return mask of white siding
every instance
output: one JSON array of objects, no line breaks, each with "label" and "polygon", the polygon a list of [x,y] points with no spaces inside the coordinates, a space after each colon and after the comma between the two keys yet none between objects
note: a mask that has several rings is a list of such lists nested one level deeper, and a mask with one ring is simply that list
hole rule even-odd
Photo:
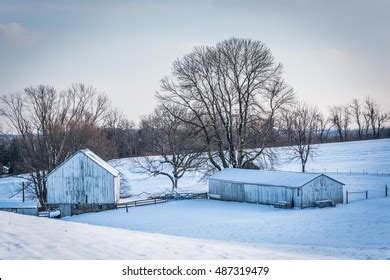
[{"label": "white siding", "polygon": [[315,202],[319,200],[331,200],[335,203],[343,203],[343,185],[340,183],[326,176],[322,175],[300,187],[275,186],[256,184],[247,184],[216,179],[209,179],[209,194],[220,195],[222,200],[266,204],[274,204],[279,201],[284,201],[293,202],[294,207],[304,207],[315,206]]},{"label": "white siding", "polygon": [[343,185],[340,183],[326,176],[320,176],[320,177],[307,184],[302,187],[302,207],[307,207],[314,206],[316,201],[323,200],[331,200],[335,203],[343,203]]},{"label": "white siding", "polygon": [[116,203],[119,199],[119,176],[115,177],[100,165],[81,152],[78,152],[55,170],[48,176],[47,183],[47,199],[49,204],[70,203]]}]

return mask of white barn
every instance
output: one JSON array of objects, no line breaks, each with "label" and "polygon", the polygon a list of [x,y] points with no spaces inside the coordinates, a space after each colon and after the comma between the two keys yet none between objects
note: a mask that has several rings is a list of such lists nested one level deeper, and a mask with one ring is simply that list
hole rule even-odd
[{"label": "white barn", "polygon": [[77,152],[56,168],[47,176],[47,201],[49,205],[68,204],[83,204],[114,205],[119,201],[120,195],[120,173],[114,168],[91,151],[87,149]]},{"label": "white barn", "polygon": [[312,173],[302,173],[294,172],[274,171],[252,170],[227,168],[217,173],[209,178],[209,193],[210,197],[228,201],[233,201],[266,204],[276,204],[282,201],[291,203],[292,207],[298,207],[302,208],[315,206],[317,201],[322,201],[329,200],[335,204],[339,203],[343,203],[343,188],[344,184],[324,174]]}]

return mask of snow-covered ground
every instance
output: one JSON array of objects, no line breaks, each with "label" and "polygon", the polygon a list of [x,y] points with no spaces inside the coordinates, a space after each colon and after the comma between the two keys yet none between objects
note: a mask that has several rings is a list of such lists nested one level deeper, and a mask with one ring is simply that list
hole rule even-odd
[{"label": "snow-covered ground", "polygon": [[365,259],[369,258],[390,259],[390,198],[380,198],[339,205],[334,208],[294,210],[286,210],[276,209],[271,206],[209,200],[188,201],[178,201],[152,206],[130,208],[128,213],[123,209],[75,216],[65,218],[65,220],[104,226],[187,237],[245,243],[254,246],[266,246],[274,249],[280,246],[289,251],[299,248],[301,253],[333,258],[352,258]]},{"label": "snow-covered ground", "polygon": [[[326,173],[330,172],[334,173],[341,172],[350,173],[379,173],[390,174],[390,139],[380,139],[378,140],[355,141],[338,143],[329,143],[317,145],[316,153],[313,158],[308,160],[307,169],[308,172],[315,172]],[[279,156],[280,164],[276,168],[281,170],[290,171],[299,171],[302,170],[298,161],[289,162],[289,153],[286,148],[277,148],[276,152]]]},{"label": "snow-covered ground", "polygon": [[[369,197],[379,197],[384,196],[385,184],[390,185],[390,139],[375,140],[322,144],[317,146],[315,158],[309,159],[307,166],[307,171],[312,172],[325,173],[346,184],[345,190],[354,191],[369,190]],[[144,175],[132,172],[135,170],[135,158],[111,160],[110,163],[121,172],[122,181],[121,186],[123,195],[130,196],[134,199],[145,198],[153,194],[171,191],[171,184],[168,178],[163,176],[155,177],[148,177]],[[204,192],[208,190],[207,181],[202,179],[202,173],[188,173],[179,182],[179,192]],[[275,170],[294,171],[300,171],[300,166],[298,161],[290,162],[289,151],[284,147],[275,149],[278,159],[279,164],[275,166]],[[351,200],[358,199],[359,195],[353,195]]]},{"label": "snow-covered ground", "polygon": [[[389,198],[381,198],[357,202],[353,204],[324,209],[288,210],[279,210],[266,206],[216,201],[184,201],[172,202],[161,205],[133,208],[128,212],[117,210],[75,216],[64,221],[20,215],[6,212],[0,212],[0,259],[350,259],[390,259],[390,227],[389,223],[390,215]],[[71,222],[74,221],[96,224],[106,226],[98,226]]]},{"label": "snow-covered ground", "polygon": [[[325,173],[346,184],[346,190],[352,191],[369,190],[369,197],[380,197],[384,195],[385,184],[390,185],[390,139],[375,140],[322,144],[317,146],[315,158],[309,159],[307,166],[307,172],[314,172]],[[128,200],[141,199],[150,197],[151,195],[165,193],[171,191],[171,184],[168,178],[163,176],[151,177],[135,172],[136,168],[136,159],[132,158],[111,160],[109,163],[121,172],[121,195]],[[207,181],[203,179],[203,175],[198,172],[192,172],[185,175],[179,182],[179,192],[204,192],[208,191]],[[20,191],[22,179],[18,178],[4,178],[0,180],[0,199],[11,199],[21,200],[21,195]],[[294,171],[300,171],[300,166],[298,161],[289,162],[289,151],[284,147],[281,148],[276,148],[275,152],[279,155],[278,160],[279,164],[275,166],[275,170]],[[351,199],[358,199],[359,195],[353,195]]]},{"label": "snow-covered ground", "polygon": [[[309,172],[323,172],[346,184],[345,191],[367,191],[370,199],[357,201],[364,198],[364,194],[355,194],[349,197],[353,203],[339,205],[335,208],[294,210],[282,210],[267,206],[241,203],[203,200],[170,202],[165,204],[131,208],[127,214],[123,209],[74,216],[61,221],[15,215],[10,213],[0,213],[0,259],[29,258],[114,259],[123,258],[146,259],[219,259],[223,258],[282,259],[296,258],[301,259],[341,258],[366,259],[390,259],[390,197],[384,198],[386,184],[390,185],[390,139],[368,141],[325,144],[318,146],[316,157],[308,162],[307,168]],[[170,191],[170,181],[164,177],[149,177],[133,172],[135,167],[134,159],[119,159],[109,162],[122,173],[121,193],[127,200],[145,198],[153,195]],[[179,192],[203,192],[208,190],[206,182],[200,173],[190,173],[179,181]],[[0,180],[0,199],[9,199],[20,200],[20,193],[15,195],[15,190],[20,189],[22,179],[4,178]],[[279,163],[276,170],[299,171],[300,167],[298,162],[290,162],[286,148],[277,148]]]},{"label": "snow-covered ground", "polygon": [[268,259],[320,259],[326,257],[315,253],[311,254],[307,252],[303,253],[298,247],[285,248],[281,246],[250,246],[240,243],[186,238],[166,235],[132,231],[63,221],[22,215],[0,211],[0,259],[137,259]]}]

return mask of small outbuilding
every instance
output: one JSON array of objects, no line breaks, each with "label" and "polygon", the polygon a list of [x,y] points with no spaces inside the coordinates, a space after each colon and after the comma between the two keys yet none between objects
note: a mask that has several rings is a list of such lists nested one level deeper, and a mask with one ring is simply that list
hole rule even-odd
[{"label": "small outbuilding", "polygon": [[38,202],[36,201],[28,201],[24,202],[12,200],[0,200],[0,211],[6,211],[13,212],[21,214],[36,216],[38,215]]},{"label": "small outbuilding", "polygon": [[334,204],[343,203],[343,188],[344,184],[324,174],[312,173],[254,170],[227,168],[215,174],[209,178],[209,193],[210,197],[227,201],[232,201],[274,205],[280,203],[286,203],[293,207],[297,207],[302,208],[316,206],[320,202],[329,201]]},{"label": "small outbuilding", "polygon": [[84,212],[95,211],[114,208],[120,197],[120,173],[113,167],[94,153],[88,149],[84,149],[77,152],[56,168],[47,176],[47,201],[49,205],[60,205],[61,216]]}]

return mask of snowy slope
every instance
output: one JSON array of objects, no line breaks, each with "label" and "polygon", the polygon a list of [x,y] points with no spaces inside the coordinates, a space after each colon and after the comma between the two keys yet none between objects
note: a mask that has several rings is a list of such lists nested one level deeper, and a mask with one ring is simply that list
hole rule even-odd
[{"label": "snowy slope", "polygon": [[265,246],[254,247],[243,244],[193,239],[159,234],[146,233],[68,222],[57,220],[21,215],[0,211],[0,259],[148,259],[274,259],[317,259],[322,257],[315,254],[303,254],[299,248],[288,249],[280,247],[272,248]]},{"label": "snowy slope", "polygon": [[374,199],[339,205],[334,208],[294,210],[286,210],[276,209],[271,206],[208,200],[170,202],[158,205],[131,208],[127,214],[124,209],[79,215],[65,218],[66,220],[97,225],[154,233],[160,233],[185,237],[244,243],[256,246],[282,249],[286,252],[291,252],[298,248],[302,254],[317,255],[325,258],[390,259],[390,198],[384,198]]},{"label": "snowy slope", "polygon": [[[390,139],[380,139],[378,140],[355,141],[338,143],[329,143],[316,145],[317,149],[314,157],[308,161],[307,168],[307,172],[329,172],[376,173],[381,173],[390,174]],[[276,169],[288,171],[301,171],[299,161],[289,162],[289,151],[285,148],[277,148],[276,151],[279,156],[279,161],[280,165]]]},{"label": "snowy slope", "polygon": [[[346,184],[345,189],[350,191],[359,190],[370,190],[370,197],[381,197],[384,193],[384,187],[387,183],[390,187],[390,139],[322,144],[316,149],[316,156],[308,161],[307,166],[307,172],[314,172],[325,173]],[[129,200],[140,199],[149,197],[154,194],[159,194],[171,191],[171,184],[168,178],[163,176],[153,177],[149,177],[135,172],[136,166],[134,157],[125,159],[118,159],[108,162],[121,172],[121,195]],[[179,192],[203,192],[208,191],[207,181],[203,179],[201,173],[193,172],[185,175],[179,182]],[[16,191],[21,186],[21,179],[15,178],[4,178],[0,180],[0,199],[21,199],[21,194],[14,195]],[[289,162],[289,151],[284,147],[281,148],[276,148],[275,151],[279,156],[279,164],[275,166],[276,170],[291,171],[300,171],[300,166],[297,161]]]},{"label": "snowy slope", "polygon": [[[390,187],[390,139],[375,140],[324,144],[317,145],[316,154],[315,158],[309,160],[307,164],[307,172],[314,172],[325,173],[346,184],[345,190],[353,191],[370,190],[370,197],[382,197],[384,194],[384,187],[387,183]],[[171,190],[169,179],[163,176],[157,177],[149,177],[132,172],[135,170],[135,158],[111,160],[110,163],[121,172],[122,179],[121,190],[122,194],[127,196],[131,195],[134,199],[145,198],[153,194],[167,192]],[[203,192],[208,191],[207,181],[202,179],[202,174],[198,173],[189,173],[179,181],[179,191],[184,192]],[[300,171],[300,166],[298,161],[290,162],[289,151],[284,147],[274,149],[279,156],[279,164],[275,166],[276,170],[289,171]],[[353,196],[352,200],[359,197]]]}]

